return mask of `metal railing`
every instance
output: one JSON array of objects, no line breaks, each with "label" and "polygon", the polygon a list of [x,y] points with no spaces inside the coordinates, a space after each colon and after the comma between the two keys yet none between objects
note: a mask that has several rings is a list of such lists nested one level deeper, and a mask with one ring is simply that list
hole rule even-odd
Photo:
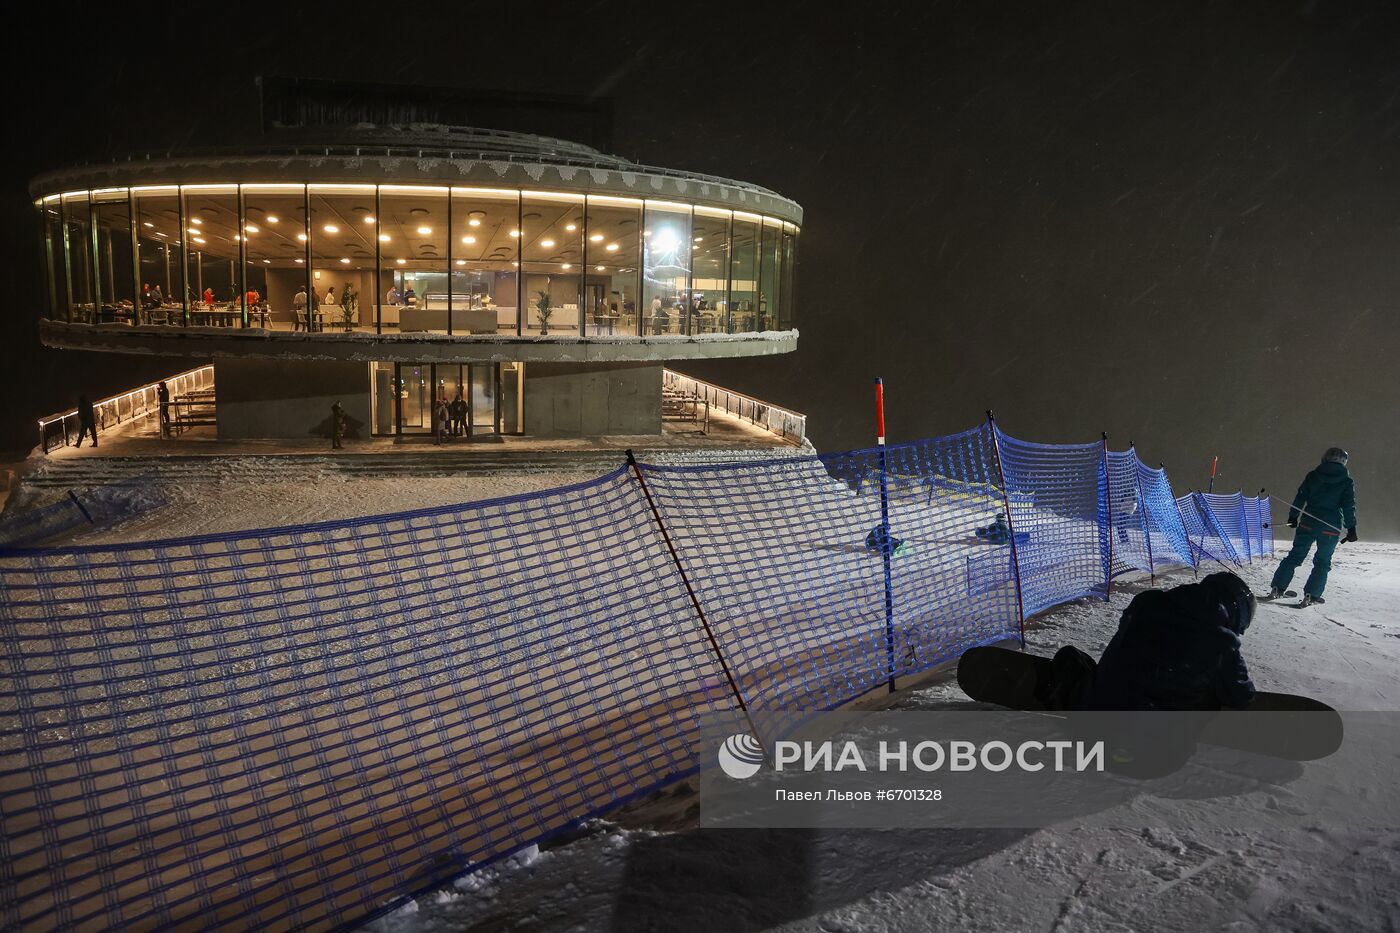
[{"label": "metal railing", "polygon": [[712,410],[722,411],[777,435],[800,444],[805,440],[806,416],[802,414],[720,387],[669,369],[663,369],[663,388],[688,394],[707,402]]},{"label": "metal railing", "polygon": [[[158,386],[161,381],[165,382],[171,398],[193,391],[212,387],[214,383],[214,369],[211,363],[201,366],[96,402],[93,406],[96,427],[99,434],[116,425],[158,413]],[[55,447],[66,446],[79,431],[77,408],[40,418],[38,422],[40,447],[45,454]]]}]

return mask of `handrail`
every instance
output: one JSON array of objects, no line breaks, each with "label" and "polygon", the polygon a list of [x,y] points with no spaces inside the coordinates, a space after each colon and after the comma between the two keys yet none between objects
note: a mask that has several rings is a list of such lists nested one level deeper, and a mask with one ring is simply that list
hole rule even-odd
[{"label": "handrail", "polygon": [[806,415],[712,384],[680,372],[663,368],[663,386],[689,392],[707,401],[712,408],[719,409],[777,435],[801,444],[806,438]]},{"label": "handrail", "polygon": [[[95,423],[98,433],[104,432],[109,424],[118,424],[151,414],[156,408],[152,401],[158,398],[158,384],[164,381],[173,396],[192,388],[202,388],[214,384],[214,369],[212,364],[206,364],[98,401],[93,404]],[[69,419],[77,420],[77,409],[73,408],[38,419],[39,445],[44,453],[48,453],[52,447],[49,429],[51,425],[62,423],[62,444],[67,445],[69,433]]]}]

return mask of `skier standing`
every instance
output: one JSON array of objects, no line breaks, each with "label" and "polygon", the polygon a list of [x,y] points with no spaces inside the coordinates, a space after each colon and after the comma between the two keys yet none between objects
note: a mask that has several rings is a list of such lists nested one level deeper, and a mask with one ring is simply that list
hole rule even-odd
[{"label": "skier standing", "polygon": [[[1340,541],[1357,542],[1354,485],[1347,469],[1349,455],[1344,449],[1333,447],[1326,451],[1319,466],[1308,473],[1299,488],[1289,510],[1287,524],[1296,531],[1292,547],[1277,569],[1272,580],[1269,598],[1274,599],[1281,597],[1313,545],[1317,547],[1312,570],[1304,587],[1303,606],[1325,602],[1323,596],[1334,551]],[[1346,529],[1345,539],[1341,535],[1342,527]]]}]

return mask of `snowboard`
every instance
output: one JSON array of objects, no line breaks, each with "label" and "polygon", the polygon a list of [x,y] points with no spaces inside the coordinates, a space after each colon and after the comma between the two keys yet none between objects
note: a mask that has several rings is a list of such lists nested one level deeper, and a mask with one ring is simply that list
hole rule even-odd
[{"label": "snowboard", "polygon": [[[1194,741],[1295,761],[1317,760],[1331,755],[1341,746],[1344,725],[1337,711],[1323,702],[1297,695],[1259,691],[1245,711],[1294,714],[1287,717],[1270,717],[1252,722],[1246,715],[1203,713],[1200,731],[1194,735]],[[960,657],[957,672],[959,686],[974,700],[1026,711],[1064,712],[1048,710],[1044,698],[1055,671],[1051,659],[996,646],[972,647]]]}]

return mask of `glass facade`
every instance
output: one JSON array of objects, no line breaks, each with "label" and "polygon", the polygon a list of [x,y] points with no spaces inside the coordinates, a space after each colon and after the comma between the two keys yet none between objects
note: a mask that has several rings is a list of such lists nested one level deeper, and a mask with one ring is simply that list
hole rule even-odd
[{"label": "glass facade", "polygon": [[[291,184],[273,183],[152,186],[69,192],[36,201],[40,217],[48,317],[71,323],[246,327],[293,331],[562,336],[704,335],[792,328],[797,226],[776,218],[706,206],[612,195],[439,186]],[[473,389],[483,403],[500,389],[463,373],[453,385]],[[428,374],[416,379],[430,395]]]}]

